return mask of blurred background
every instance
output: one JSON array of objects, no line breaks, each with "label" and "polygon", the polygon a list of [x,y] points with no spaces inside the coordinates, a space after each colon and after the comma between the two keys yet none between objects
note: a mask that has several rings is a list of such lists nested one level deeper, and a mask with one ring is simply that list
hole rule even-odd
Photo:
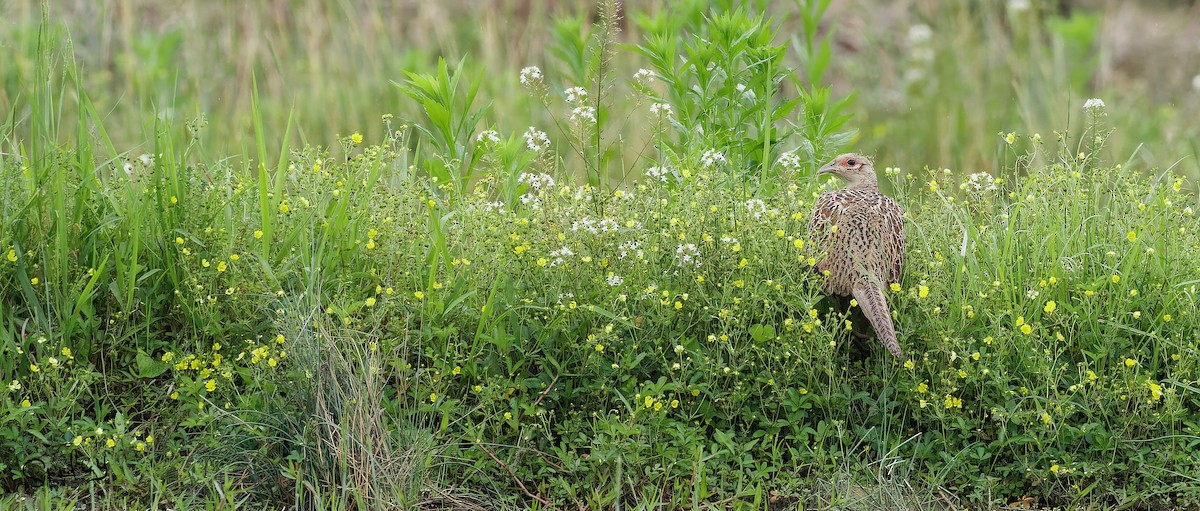
[{"label": "blurred background", "polygon": [[[369,144],[382,139],[384,113],[419,120],[418,107],[391,82],[405,79],[405,71],[432,72],[440,55],[453,63],[466,56],[467,76],[485,76],[479,98],[493,104],[484,122],[503,132],[522,132],[528,126],[552,126],[551,114],[521,88],[517,72],[529,64],[541,67],[553,94],[573,85],[554,51],[556,32],[586,29],[595,7],[592,2],[559,0],[431,1],[403,0],[281,0],[241,1],[56,0],[49,3],[50,38],[71,41],[80,78],[119,150],[144,151],[156,118],[170,120],[178,129],[201,116],[209,122],[203,148],[209,156],[241,153],[252,144],[250,101],[253,76],[261,92],[267,133],[282,133],[292,111],[299,143],[336,146],[338,137],[361,131]],[[1200,177],[1200,4],[1193,0],[990,0],[978,2],[922,0],[884,1],[836,0],[825,14],[818,36],[832,36],[834,54],[824,78],[838,95],[854,94],[850,127],[859,131],[852,148],[875,155],[879,166],[950,168],[965,173],[993,170],[1008,152],[1030,147],[1035,132],[1052,148],[1056,130],[1077,141],[1083,127],[1084,101],[1095,96],[1107,104],[1106,126],[1115,128],[1108,150],[1111,160]],[[17,99],[34,87],[41,3],[33,0],[0,0],[0,111],[20,122],[29,114]],[[698,16],[736,4],[769,13],[789,51],[788,64],[800,68],[797,39],[803,36],[795,2],[672,1],[640,0],[624,3],[621,41],[634,45],[643,39],[645,22],[669,3],[672,16]],[[647,63],[637,53],[625,50],[612,62],[618,75],[628,77]],[[1010,131],[1017,135],[1013,147],[1003,141]],[[70,52],[58,51],[55,58],[68,60]]]}]

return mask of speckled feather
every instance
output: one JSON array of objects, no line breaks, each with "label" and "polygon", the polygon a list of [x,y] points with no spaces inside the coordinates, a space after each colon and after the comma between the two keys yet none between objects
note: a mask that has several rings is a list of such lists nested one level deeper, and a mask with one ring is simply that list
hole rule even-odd
[{"label": "speckled feather", "polygon": [[826,275],[823,286],[826,293],[854,297],[881,340],[894,356],[903,355],[898,343],[884,291],[887,284],[900,281],[905,249],[903,210],[896,201],[880,193],[869,160],[856,155],[844,155],[830,163],[862,161],[864,173],[849,188],[822,193],[807,227],[823,256],[816,266],[816,271]]}]

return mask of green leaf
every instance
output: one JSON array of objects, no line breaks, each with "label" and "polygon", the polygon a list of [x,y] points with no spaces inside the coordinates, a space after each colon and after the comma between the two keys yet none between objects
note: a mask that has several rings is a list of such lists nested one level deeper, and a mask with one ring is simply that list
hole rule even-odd
[{"label": "green leaf", "polygon": [[171,365],[151,356],[144,351],[139,349],[136,357],[136,361],[139,377],[148,379],[155,378],[161,375],[169,369]]},{"label": "green leaf", "polygon": [[755,342],[761,343],[776,339],[776,331],[775,327],[771,325],[756,324],[749,327],[748,331]]}]

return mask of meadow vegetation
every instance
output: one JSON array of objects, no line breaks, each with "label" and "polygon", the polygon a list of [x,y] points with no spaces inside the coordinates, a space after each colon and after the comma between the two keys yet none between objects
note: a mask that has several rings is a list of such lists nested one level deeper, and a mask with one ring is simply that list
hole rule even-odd
[{"label": "meadow vegetation", "polygon": [[[387,7],[346,12],[334,1],[274,12],[270,2],[239,23],[295,23],[293,37],[261,43],[274,58],[260,60],[215,85],[182,74],[237,65],[196,48],[242,39],[221,32],[205,43],[130,27],[128,6],[112,5],[138,58],[113,61],[121,81],[78,57],[89,50],[51,10],[9,32],[0,143],[0,507],[396,509],[425,508],[988,508],[1014,503],[1063,508],[1188,508],[1200,505],[1200,326],[1196,165],[1180,124],[1134,122],[1134,102],[1092,101],[1089,62],[1058,67],[1087,53],[1093,13],[1064,18],[1044,9],[945,9],[940,18],[997,30],[984,39],[907,36],[934,53],[904,91],[913,113],[890,116],[863,87],[830,87],[870,68],[836,59],[839,25],[827,0],[810,0],[767,12],[763,5],[692,2],[666,12],[602,2],[596,9],[557,14],[538,40],[497,57],[488,22],[419,47],[390,52]],[[846,149],[875,150],[883,187],[905,207],[910,244],[903,279],[887,292],[906,358],[894,359],[875,342],[854,340],[850,317],[823,298],[805,225],[817,194],[836,184],[814,180],[815,167]],[[373,72],[351,70],[295,103],[296,72],[326,78],[346,64],[319,46],[352,44],[378,37]],[[964,79],[981,62],[997,37],[1013,43],[998,81]],[[366,28],[312,41],[303,30],[353,18]],[[1184,161],[1161,167],[1129,141],[1139,139]],[[465,59],[450,41],[478,50]]]}]

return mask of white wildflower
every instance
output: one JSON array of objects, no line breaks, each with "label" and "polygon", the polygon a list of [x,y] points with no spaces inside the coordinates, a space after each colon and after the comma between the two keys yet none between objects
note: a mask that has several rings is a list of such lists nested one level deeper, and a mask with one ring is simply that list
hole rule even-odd
[{"label": "white wildflower", "polygon": [[634,75],[634,80],[642,83],[647,84],[651,83],[654,79],[654,75],[652,71],[648,69],[640,68]]},{"label": "white wildflower", "polygon": [[1027,290],[1026,295],[1030,300],[1035,299],[1039,296],[1040,292],[1036,290],[1031,288],[1032,289]]},{"label": "white wildflower", "polygon": [[609,274],[607,278],[607,282],[609,286],[614,287],[620,286],[623,283],[624,279],[618,275],[613,274]]},{"label": "white wildflower", "polygon": [[599,222],[598,227],[600,231],[604,233],[613,232],[617,231],[619,228],[619,224],[613,219],[609,218],[605,218]]},{"label": "white wildflower", "polygon": [[726,163],[726,159],[722,152],[710,149],[704,152],[701,158],[701,165],[704,167],[711,167],[719,163]]},{"label": "white wildflower", "polygon": [[648,168],[645,173],[646,177],[658,180],[664,183],[669,182],[669,179],[674,176],[674,171],[666,166],[654,166]]},{"label": "white wildflower", "polygon": [[489,202],[482,204],[480,208],[483,212],[488,213],[497,213],[501,215],[505,215],[505,204],[501,201],[495,201],[493,202]]},{"label": "white wildflower", "polygon": [[522,69],[520,73],[520,83],[524,86],[531,87],[540,83],[543,76],[541,70],[536,66],[530,66]]},{"label": "white wildflower", "polygon": [[782,153],[777,160],[777,164],[786,170],[794,172],[800,169],[802,164],[799,158],[793,151]]},{"label": "white wildflower", "polygon": [[976,192],[995,191],[997,188],[995,180],[988,172],[978,172],[969,175],[967,181],[960,185],[960,189]]},{"label": "white wildflower", "polygon": [[499,144],[501,141],[500,135],[497,131],[488,129],[482,132],[477,136],[477,142],[487,145]]},{"label": "white wildflower", "polygon": [[698,257],[699,253],[697,246],[691,242],[686,244],[682,244],[677,247],[676,254],[679,256],[681,265],[691,265],[699,267],[701,263]]},{"label": "white wildflower", "polygon": [[550,147],[551,143],[547,134],[531,126],[527,130],[524,134],[528,149],[537,152],[541,152]]},{"label": "white wildflower", "polygon": [[618,258],[623,259],[632,253],[637,258],[643,258],[644,254],[640,247],[640,243],[635,241],[627,241],[622,243],[618,247]]},{"label": "white wildflower", "polygon": [[650,106],[650,113],[655,116],[670,117],[673,113],[671,105],[664,103],[656,103]]},{"label": "white wildflower", "polygon": [[573,223],[570,230],[576,232],[581,230],[589,232],[592,234],[599,234],[599,229],[595,220],[585,215],[584,217],[574,222]]},{"label": "white wildflower", "polygon": [[153,156],[148,154],[142,154],[139,159],[143,165],[148,166],[152,166],[155,160]]},{"label": "white wildflower", "polygon": [[1091,98],[1086,101],[1084,105],[1084,109],[1092,109],[1097,108],[1102,109],[1106,107],[1106,106],[1103,100],[1096,98]]},{"label": "white wildflower", "polygon": [[570,114],[569,120],[573,122],[582,121],[586,121],[590,123],[595,123],[597,120],[595,114],[595,108],[588,106],[581,106],[573,109]]},{"label": "white wildflower", "polygon": [[523,173],[518,178],[518,183],[524,183],[529,184],[531,188],[538,190],[549,189],[555,186],[555,180],[547,173],[537,174]]},{"label": "white wildflower", "polygon": [[928,41],[932,38],[932,30],[928,25],[922,24],[919,24],[909,27],[907,38],[909,43],[915,45],[924,43]]},{"label": "white wildflower", "polygon": [[751,199],[745,202],[745,207],[747,211],[753,218],[758,219],[768,212],[764,202],[759,199]]},{"label": "white wildflower", "polygon": [[576,255],[572,250],[565,246],[557,250],[553,251],[549,255],[554,258],[550,265],[552,267],[565,263],[565,258]]},{"label": "white wildflower", "polygon": [[567,102],[574,104],[581,104],[585,102],[589,93],[585,88],[576,86],[566,89],[565,93]]}]

